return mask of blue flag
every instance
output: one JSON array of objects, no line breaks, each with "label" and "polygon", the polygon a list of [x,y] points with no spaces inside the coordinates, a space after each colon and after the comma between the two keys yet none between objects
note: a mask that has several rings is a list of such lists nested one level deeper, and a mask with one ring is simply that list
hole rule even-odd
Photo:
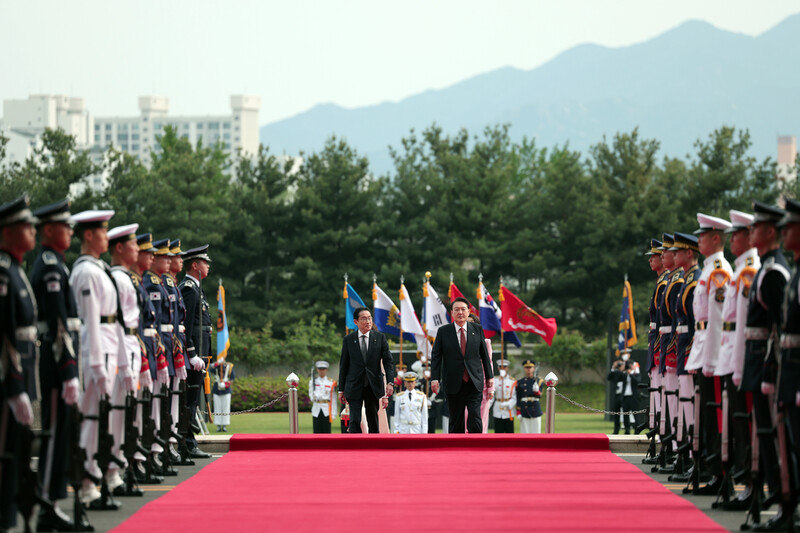
[{"label": "blue flag", "polygon": [[346,327],[351,330],[358,329],[353,318],[353,311],[359,307],[366,307],[363,301],[349,283],[345,282],[345,287],[343,293],[343,297],[345,300],[346,307],[345,311],[346,315]]},{"label": "blue flag", "polygon": [[221,281],[218,290],[218,306],[217,329],[217,359],[225,359],[230,346],[230,342],[226,310],[225,295],[225,291]]},{"label": "blue flag", "polygon": [[632,296],[630,283],[626,279],[624,283],[622,305],[619,324],[619,328],[618,347],[616,353],[618,355],[624,351],[629,351],[632,346],[636,344],[637,340],[635,320],[634,318]]}]

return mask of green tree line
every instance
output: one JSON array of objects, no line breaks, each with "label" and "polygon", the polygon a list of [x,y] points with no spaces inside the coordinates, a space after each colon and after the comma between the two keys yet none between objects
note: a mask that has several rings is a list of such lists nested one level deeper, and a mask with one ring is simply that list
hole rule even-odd
[{"label": "green tree line", "polygon": [[[534,140],[513,141],[506,126],[489,127],[477,135],[463,130],[449,136],[436,124],[419,133],[412,130],[391,152],[395,169],[387,176],[374,176],[367,159],[344,139],[331,137],[321,150],[302,155],[301,165],[278,157],[263,145],[256,156],[232,162],[219,147],[193,146],[169,127],[160,139],[149,168],[133,156],[110,147],[99,167],[61,131],[45,131],[41,147],[21,166],[5,161],[6,138],[0,137],[0,196],[5,202],[28,190],[36,207],[71,195],[74,213],[87,208],[114,208],[113,226],[135,222],[156,238],[181,238],[184,249],[208,243],[214,261],[205,291],[213,301],[218,278],[223,280],[227,291],[229,323],[240,338],[253,338],[244,349],[236,348],[233,354],[258,366],[296,360],[305,364],[322,355],[337,357],[339,337],[344,332],[343,274],[370,306],[373,273],[384,290],[395,299],[402,275],[419,312],[423,274],[430,270],[434,287],[445,298],[450,277],[473,300],[479,274],[495,297],[499,279],[542,315],[556,317],[561,331],[577,331],[588,341],[604,336],[620,305],[623,277],[629,275],[641,337],[646,337],[647,307],[654,279],[644,255],[650,239],[666,232],[695,230],[697,211],[727,218],[729,208],[749,210],[753,199],[775,202],[782,192],[795,197],[794,184],[780,184],[773,159],[758,160],[748,152],[751,144],[748,132],[725,126],[696,141],[694,154],[679,158],[660,155],[658,140],[641,138],[637,130],[601,139],[585,154],[564,146],[538,147]],[[88,176],[105,174],[107,186],[97,192],[81,185]],[[525,342],[538,340],[521,333]]]}]

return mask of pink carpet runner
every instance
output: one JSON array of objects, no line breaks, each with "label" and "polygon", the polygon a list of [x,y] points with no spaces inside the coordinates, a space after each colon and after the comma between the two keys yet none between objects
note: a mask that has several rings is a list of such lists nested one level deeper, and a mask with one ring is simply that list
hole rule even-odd
[{"label": "pink carpet runner", "polygon": [[609,450],[608,438],[603,435],[489,435],[235,435],[231,440],[231,451],[167,494],[143,507],[114,532],[148,532],[211,531],[221,533],[252,531],[298,532],[345,532],[368,533],[376,531],[446,532],[455,531],[616,531],[726,531],[690,503],[676,495]]}]

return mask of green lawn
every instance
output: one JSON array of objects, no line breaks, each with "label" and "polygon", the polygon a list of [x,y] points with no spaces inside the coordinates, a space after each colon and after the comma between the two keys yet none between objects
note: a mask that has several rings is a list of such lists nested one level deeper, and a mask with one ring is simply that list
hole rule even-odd
[{"label": "green lawn", "polygon": [[[231,424],[228,428],[228,434],[237,433],[255,433],[278,434],[289,432],[289,418],[288,413],[251,413],[231,416]],[[578,413],[556,413],[556,433],[611,433],[613,429],[612,423],[604,420],[603,415]],[[310,413],[305,412],[299,414],[299,423],[300,433],[312,433],[312,419]],[[212,424],[208,426],[212,434],[217,434],[216,426]],[[338,419],[334,423],[333,431],[338,432]],[[517,418],[515,424],[516,432],[520,431]],[[542,418],[542,431],[544,431],[545,420]]]}]

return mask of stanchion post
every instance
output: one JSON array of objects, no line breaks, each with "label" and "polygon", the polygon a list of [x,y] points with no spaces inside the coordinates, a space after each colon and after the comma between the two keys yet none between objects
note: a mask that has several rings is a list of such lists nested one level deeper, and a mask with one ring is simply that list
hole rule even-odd
[{"label": "stanchion post", "polygon": [[545,433],[554,433],[555,429],[555,406],[556,386],[558,382],[558,377],[553,372],[549,372],[545,378],[545,385],[547,386],[546,395],[546,422]]},{"label": "stanchion post", "polygon": [[298,411],[299,407],[298,402],[298,394],[297,389],[299,382],[299,378],[295,373],[291,373],[286,379],[287,384],[289,388],[289,405],[290,427],[290,434],[299,434],[299,426]]}]

